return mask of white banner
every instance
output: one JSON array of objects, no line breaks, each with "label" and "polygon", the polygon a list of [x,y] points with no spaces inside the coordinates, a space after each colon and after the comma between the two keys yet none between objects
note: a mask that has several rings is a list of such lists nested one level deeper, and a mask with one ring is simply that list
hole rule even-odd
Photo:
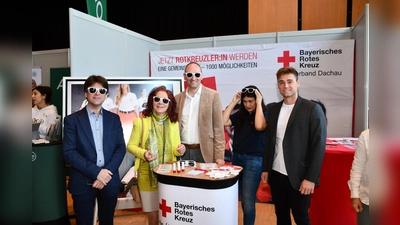
[{"label": "white banner", "polygon": [[192,61],[198,62],[202,67],[203,76],[205,85],[220,91],[223,109],[228,105],[234,95],[244,87],[248,85],[254,85],[258,87],[263,95],[265,104],[282,100],[277,88],[276,71],[283,66],[292,66],[298,70],[300,83],[299,95],[307,99],[320,100],[325,106],[327,110],[328,126],[328,136],[350,137],[352,133],[353,113],[353,86],[354,40],[338,40],[332,41],[285,43],[223,47],[150,52],[151,60],[151,77],[170,77],[183,76],[184,68],[186,64]]}]

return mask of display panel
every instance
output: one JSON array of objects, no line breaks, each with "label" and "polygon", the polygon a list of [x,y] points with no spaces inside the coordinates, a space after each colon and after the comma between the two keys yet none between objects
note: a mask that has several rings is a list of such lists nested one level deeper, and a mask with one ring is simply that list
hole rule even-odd
[{"label": "display panel", "polygon": [[[132,113],[138,115],[145,108],[148,95],[154,87],[157,87],[163,85],[175,95],[183,91],[183,78],[154,78],[148,77],[142,78],[138,77],[132,78],[107,78],[109,86],[108,99],[103,104],[103,108],[111,111],[120,115],[122,124],[124,131],[125,141],[128,141],[131,131],[133,118],[131,121],[122,120]],[[86,105],[86,100],[84,92],[84,83],[86,78],[63,77],[63,109],[62,116],[64,117],[81,109]],[[138,111],[132,112],[126,108],[128,106],[122,106],[121,99],[117,94],[120,90],[120,86],[124,84],[128,85],[129,94],[136,104]],[[119,104],[115,103],[119,102]]]}]

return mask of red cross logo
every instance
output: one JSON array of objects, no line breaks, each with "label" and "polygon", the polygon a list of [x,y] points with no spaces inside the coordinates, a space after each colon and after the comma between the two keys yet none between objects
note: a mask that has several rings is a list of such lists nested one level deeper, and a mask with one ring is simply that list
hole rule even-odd
[{"label": "red cross logo", "polygon": [[167,211],[169,213],[173,212],[172,211],[171,207],[166,205],[166,200],[164,199],[162,199],[162,203],[159,203],[159,208],[162,212],[162,215],[165,219],[167,215]]},{"label": "red cross logo", "polygon": [[285,67],[290,66],[290,62],[295,62],[295,56],[291,56],[289,55],[289,51],[283,51],[283,56],[279,57],[278,58],[278,63],[283,63],[283,67]]}]

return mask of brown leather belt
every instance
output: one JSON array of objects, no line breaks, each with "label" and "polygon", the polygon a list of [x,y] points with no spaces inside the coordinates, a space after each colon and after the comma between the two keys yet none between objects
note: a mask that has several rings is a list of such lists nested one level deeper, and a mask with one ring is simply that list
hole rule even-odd
[{"label": "brown leather belt", "polygon": [[193,149],[199,149],[200,148],[200,144],[184,144],[186,148]]}]

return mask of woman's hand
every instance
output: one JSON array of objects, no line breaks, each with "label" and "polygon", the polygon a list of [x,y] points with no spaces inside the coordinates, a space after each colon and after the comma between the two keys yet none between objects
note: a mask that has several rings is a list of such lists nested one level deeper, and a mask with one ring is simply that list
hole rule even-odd
[{"label": "woman's hand", "polygon": [[240,101],[241,97],[241,92],[237,92],[233,97],[232,101],[234,104],[235,105]]},{"label": "woman's hand", "polygon": [[154,160],[157,159],[157,155],[152,153],[153,152],[147,151],[145,151],[144,156],[145,160],[149,162]]},{"label": "woman's hand", "polygon": [[263,97],[262,96],[260,92],[256,89],[255,92],[256,97],[256,101],[257,105],[260,105],[262,102]]},{"label": "woman's hand", "polygon": [[182,155],[185,153],[186,149],[185,145],[181,144],[179,144],[178,148],[177,146],[177,151]]}]

